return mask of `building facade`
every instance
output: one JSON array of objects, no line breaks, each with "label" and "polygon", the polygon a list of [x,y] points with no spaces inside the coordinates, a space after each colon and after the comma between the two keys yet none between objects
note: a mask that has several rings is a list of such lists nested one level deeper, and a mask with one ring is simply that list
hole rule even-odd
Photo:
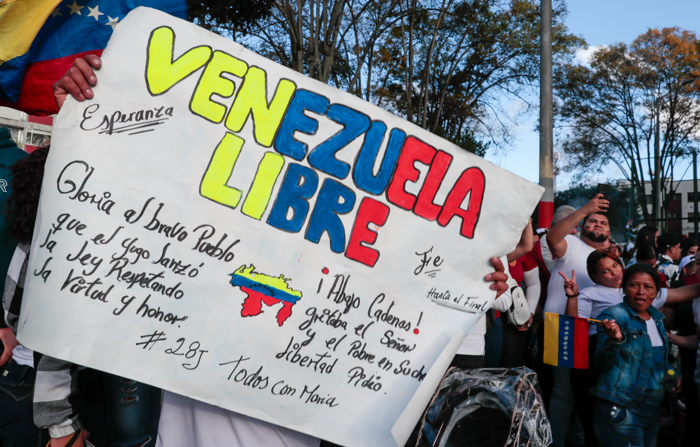
[{"label": "building facade", "polygon": [[[662,218],[665,219],[665,225],[657,225],[667,231],[686,235],[690,237],[698,238],[694,231],[695,223],[695,219],[694,180],[673,181],[673,186],[675,190],[672,196],[664,196],[662,202],[666,204]],[[645,192],[649,214],[652,213],[652,186],[651,182],[645,182]],[[698,185],[698,200],[700,203],[700,185]],[[700,215],[700,208],[697,213]]]},{"label": "building facade", "polygon": [[15,143],[21,148],[30,153],[37,148],[48,144],[52,133],[53,117],[43,117],[33,116],[10,108],[0,107],[0,127],[6,127],[8,128]]}]

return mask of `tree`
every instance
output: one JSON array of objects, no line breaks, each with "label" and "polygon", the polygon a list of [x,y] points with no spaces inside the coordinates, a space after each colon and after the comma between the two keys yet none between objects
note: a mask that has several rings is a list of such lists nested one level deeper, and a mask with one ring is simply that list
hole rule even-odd
[{"label": "tree", "polygon": [[[647,224],[653,225],[663,217],[657,215],[656,191],[667,192],[668,198],[674,194],[672,177],[675,164],[697,149],[700,112],[698,97],[700,90],[700,44],[695,33],[677,28],[665,28],[661,30],[651,29],[637,38],[630,47],[622,42],[593,52],[589,67],[582,64],[563,64],[555,77],[555,88],[559,99],[558,108],[565,127],[563,148],[569,160],[566,170],[579,170],[580,177],[598,170],[610,163],[614,163],[631,183]],[[652,213],[648,209],[649,202],[644,192],[644,183],[655,176],[654,148],[659,143],[659,171],[652,189]]]},{"label": "tree", "polygon": [[[295,70],[338,87],[387,109],[426,129],[476,153],[484,154],[490,141],[503,141],[495,133],[508,134],[508,120],[512,114],[501,109],[499,102],[504,95],[522,99],[521,91],[537,82],[539,65],[539,3],[523,0],[275,0],[270,15],[253,26],[249,35],[236,38],[261,54]],[[567,33],[562,21],[565,13],[564,4],[561,0],[555,11],[554,52],[561,59],[567,59],[584,41]]]},{"label": "tree", "polygon": [[229,28],[235,38],[260,54],[320,81],[329,83],[359,96],[363,96],[363,75],[371,75],[371,59],[378,40],[396,19],[398,0],[274,0],[270,16],[258,21],[247,36],[237,35],[237,29]]},{"label": "tree", "polygon": [[[411,121],[458,144],[465,139],[473,139],[478,135],[492,141],[499,141],[508,135],[509,127],[506,122],[510,113],[500,108],[500,101],[504,96],[524,100],[523,89],[537,85],[539,77],[539,3],[523,0],[504,1],[500,0],[408,0],[407,11],[383,41],[376,85],[377,102],[404,116]],[[576,48],[584,44],[581,39],[567,33],[562,21],[566,11],[563,2],[559,2],[553,14],[554,26],[553,52],[558,60],[568,60]]]},{"label": "tree", "polygon": [[242,33],[246,33],[251,26],[257,21],[262,19],[269,14],[273,4],[273,0],[187,0],[188,16],[189,20],[208,30],[216,32],[224,32],[229,29],[235,29]]}]

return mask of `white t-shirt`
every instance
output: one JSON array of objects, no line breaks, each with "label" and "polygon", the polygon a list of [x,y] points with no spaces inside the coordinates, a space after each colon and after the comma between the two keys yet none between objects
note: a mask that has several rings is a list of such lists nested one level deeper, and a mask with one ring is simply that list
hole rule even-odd
[{"label": "white t-shirt", "polygon": [[[599,315],[610,307],[618,304],[623,301],[624,294],[622,288],[616,289],[596,284],[580,291],[578,299],[578,317],[597,319]],[[655,308],[660,309],[666,302],[668,295],[668,289],[662,288],[652,303]],[[597,330],[596,323],[591,322],[589,326],[589,336],[595,334]]]},{"label": "white t-shirt", "polygon": [[267,447],[319,447],[320,439],[211,405],[177,394],[165,391],[159,425],[156,447],[252,447],[256,446]]},{"label": "white t-shirt", "polygon": [[660,334],[657,326],[654,319],[650,318],[649,320],[646,320],[647,332],[650,338],[651,343],[652,347],[663,346],[663,341]]},{"label": "white t-shirt", "polygon": [[551,272],[553,267],[554,258],[549,248],[546,236],[545,234],[540,240],[540,248],[542,256],[543,261],[548,270]]},{"label": "white t-shirt", "polygon": [[[484,313],[465,337],[456,354],[459,355],[468,355],[481,356],[485,354],[485,341],[484,337],[486,333],[486,316]],[[504,312],[509,309],[512,303],[512,297],[509,289],[496,299],[491,307],[501,312]],[[504,266],[508,266],[507,257],[506,256],[499,258]],[[508,280],[512,279],[506,267],[505,272],[508,276]]]},{"label": "white t-shirt", "polygon": [[595,250],[580,239],[572,235],[568,235],[564,238],[567,243],[567,248],[563,257],[556,259],[551,270],[551,275],[548,286],[547,297],[544,308],[544,312],[559,314],[564,314],[566,306],[567,299],[564,288],[564,280],[559,273],[561,270],[567,277],[571,278],[572,270],[576,270],[576,279],[580,291],[595,284],[589,277],[586,267],[586,261],[589,254]]},{"label": "white t-shirt", "polygon": [[483,314],[465,337],[456,354],[459,355],[471,355],[478,356],[485,355],[485,345],[486,323],[486,314]]},{"label": "white t-shirt", "polygon": [[29,349],[25,347],[20,344],[16,346],[13,350],[12,354],[12,358],[17,364],[27,366],[34,368],[34,351]]}]

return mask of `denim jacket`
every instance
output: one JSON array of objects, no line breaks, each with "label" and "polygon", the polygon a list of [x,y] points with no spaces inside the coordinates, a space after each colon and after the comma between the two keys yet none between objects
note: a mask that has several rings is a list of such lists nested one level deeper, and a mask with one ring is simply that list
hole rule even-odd
[{"label": "denim jacket", "polygon": [[653,307],[649,307],[648,311],[655,322],[663,341],[663,345],[665,352],[663,364],[653,363],[653,350],[645,321],[625,302],[609,308],[598,317],[601,321],[605,319],[614,319],[623,334],[622,342],[618,343],[610,339],[600,325],[598,329],[597,346],[595,356],[595,361],[601,371],[596,386],[590,391],[596,396],[626,407],[635,408],[651,404],[651,402],[644,402],[648,384],[658,390],[662,388],[666,371],[672,369],[668,361],[669,344],[663,322],[664,315]]}]

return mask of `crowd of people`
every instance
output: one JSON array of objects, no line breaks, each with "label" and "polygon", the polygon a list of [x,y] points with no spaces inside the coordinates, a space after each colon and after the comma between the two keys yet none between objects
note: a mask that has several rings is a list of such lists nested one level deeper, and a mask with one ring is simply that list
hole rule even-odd
[{"label": "crowd of people", "polygon": [[[514,252],[492,262],[496,271],[485,278],[498,293],[492,310],[483,315],[457,352],[451,366],[465,368],[529,366],[537,372],[551,425],[554,446],[655,446],[661,424],[684,415],[687,446],[697,441],[699,368],[696,372],[700,307],[700,275],[695,258],[699,243],[692,239],[646,227],[640,229],[633,244],[622,246],[612,241],[606,212],[611,203],[600,193],[579,209],[563,205],[555,213],[550,230],[535,230],[530,220]],[[91,376],[75,365],[35,353],[19,345],[15,335],[44,166],[49,149],[39,149],[29,156],[3,142],[10,138],[0,133],[0,165],[13,167],[2,175],[12,177],[11,188],[3,198],[10,219],[0,227],[0,269],[8,273],[3,298],[4,317],[0,329],[4,350],[0,360],[0,389],[4,400],[0,412],[0,445],[5,447],[47,444],[56,447],[83,445],[89,435],[84,428],[86,416],[80,404],[86,387],[101,397],[96,405],[106,410],[97,426],[105,429],[99,444],[118,446],[177,446],[212,445],[318,446],[321,440],[152,388],[129,379],[96,372]],[[565,314],[589,319],[589,368],[583,370],[543,364],[543,313]],[[76,60],[74,67],[53,87],[59,108],[69,94],[81,101],[91,98],[101,60],[96,55]],[[679,356],[672,355],[672,343],[679,347]],[[527,310],[518,314],[516,305]]]},{"label": "crowd of people", "polygon": [[[530,321],[521,327],[527,341],[525,349],[513,350],[512,327],[501,312],[493,329],[485,334],[484,364],[488,367],[528,366],[537,371],[552,430],[553,446],[651,447],[656,445],[660,428],[668,426],[673,429],[674,441],[696,446],[698,437],[698,393],[700,385],[700,365],[696,368],[700,314],[700,275],[695,258],[699,243],[694,239],[671,233],[660,234],[658,229],[646,226],[638,230],[634,243],[618,244],[611,240],[609,223],[606,213],[610,203],[599,193],[580,209],[564,205],[556,210],[550,230],[533,230],[533,249],[508,265],[509,273],[525,291],[532,314]],[[545,365],[543,361],[544,339],[544,313],[563,314],[589,319],[588,368],[582,369]]]}]

